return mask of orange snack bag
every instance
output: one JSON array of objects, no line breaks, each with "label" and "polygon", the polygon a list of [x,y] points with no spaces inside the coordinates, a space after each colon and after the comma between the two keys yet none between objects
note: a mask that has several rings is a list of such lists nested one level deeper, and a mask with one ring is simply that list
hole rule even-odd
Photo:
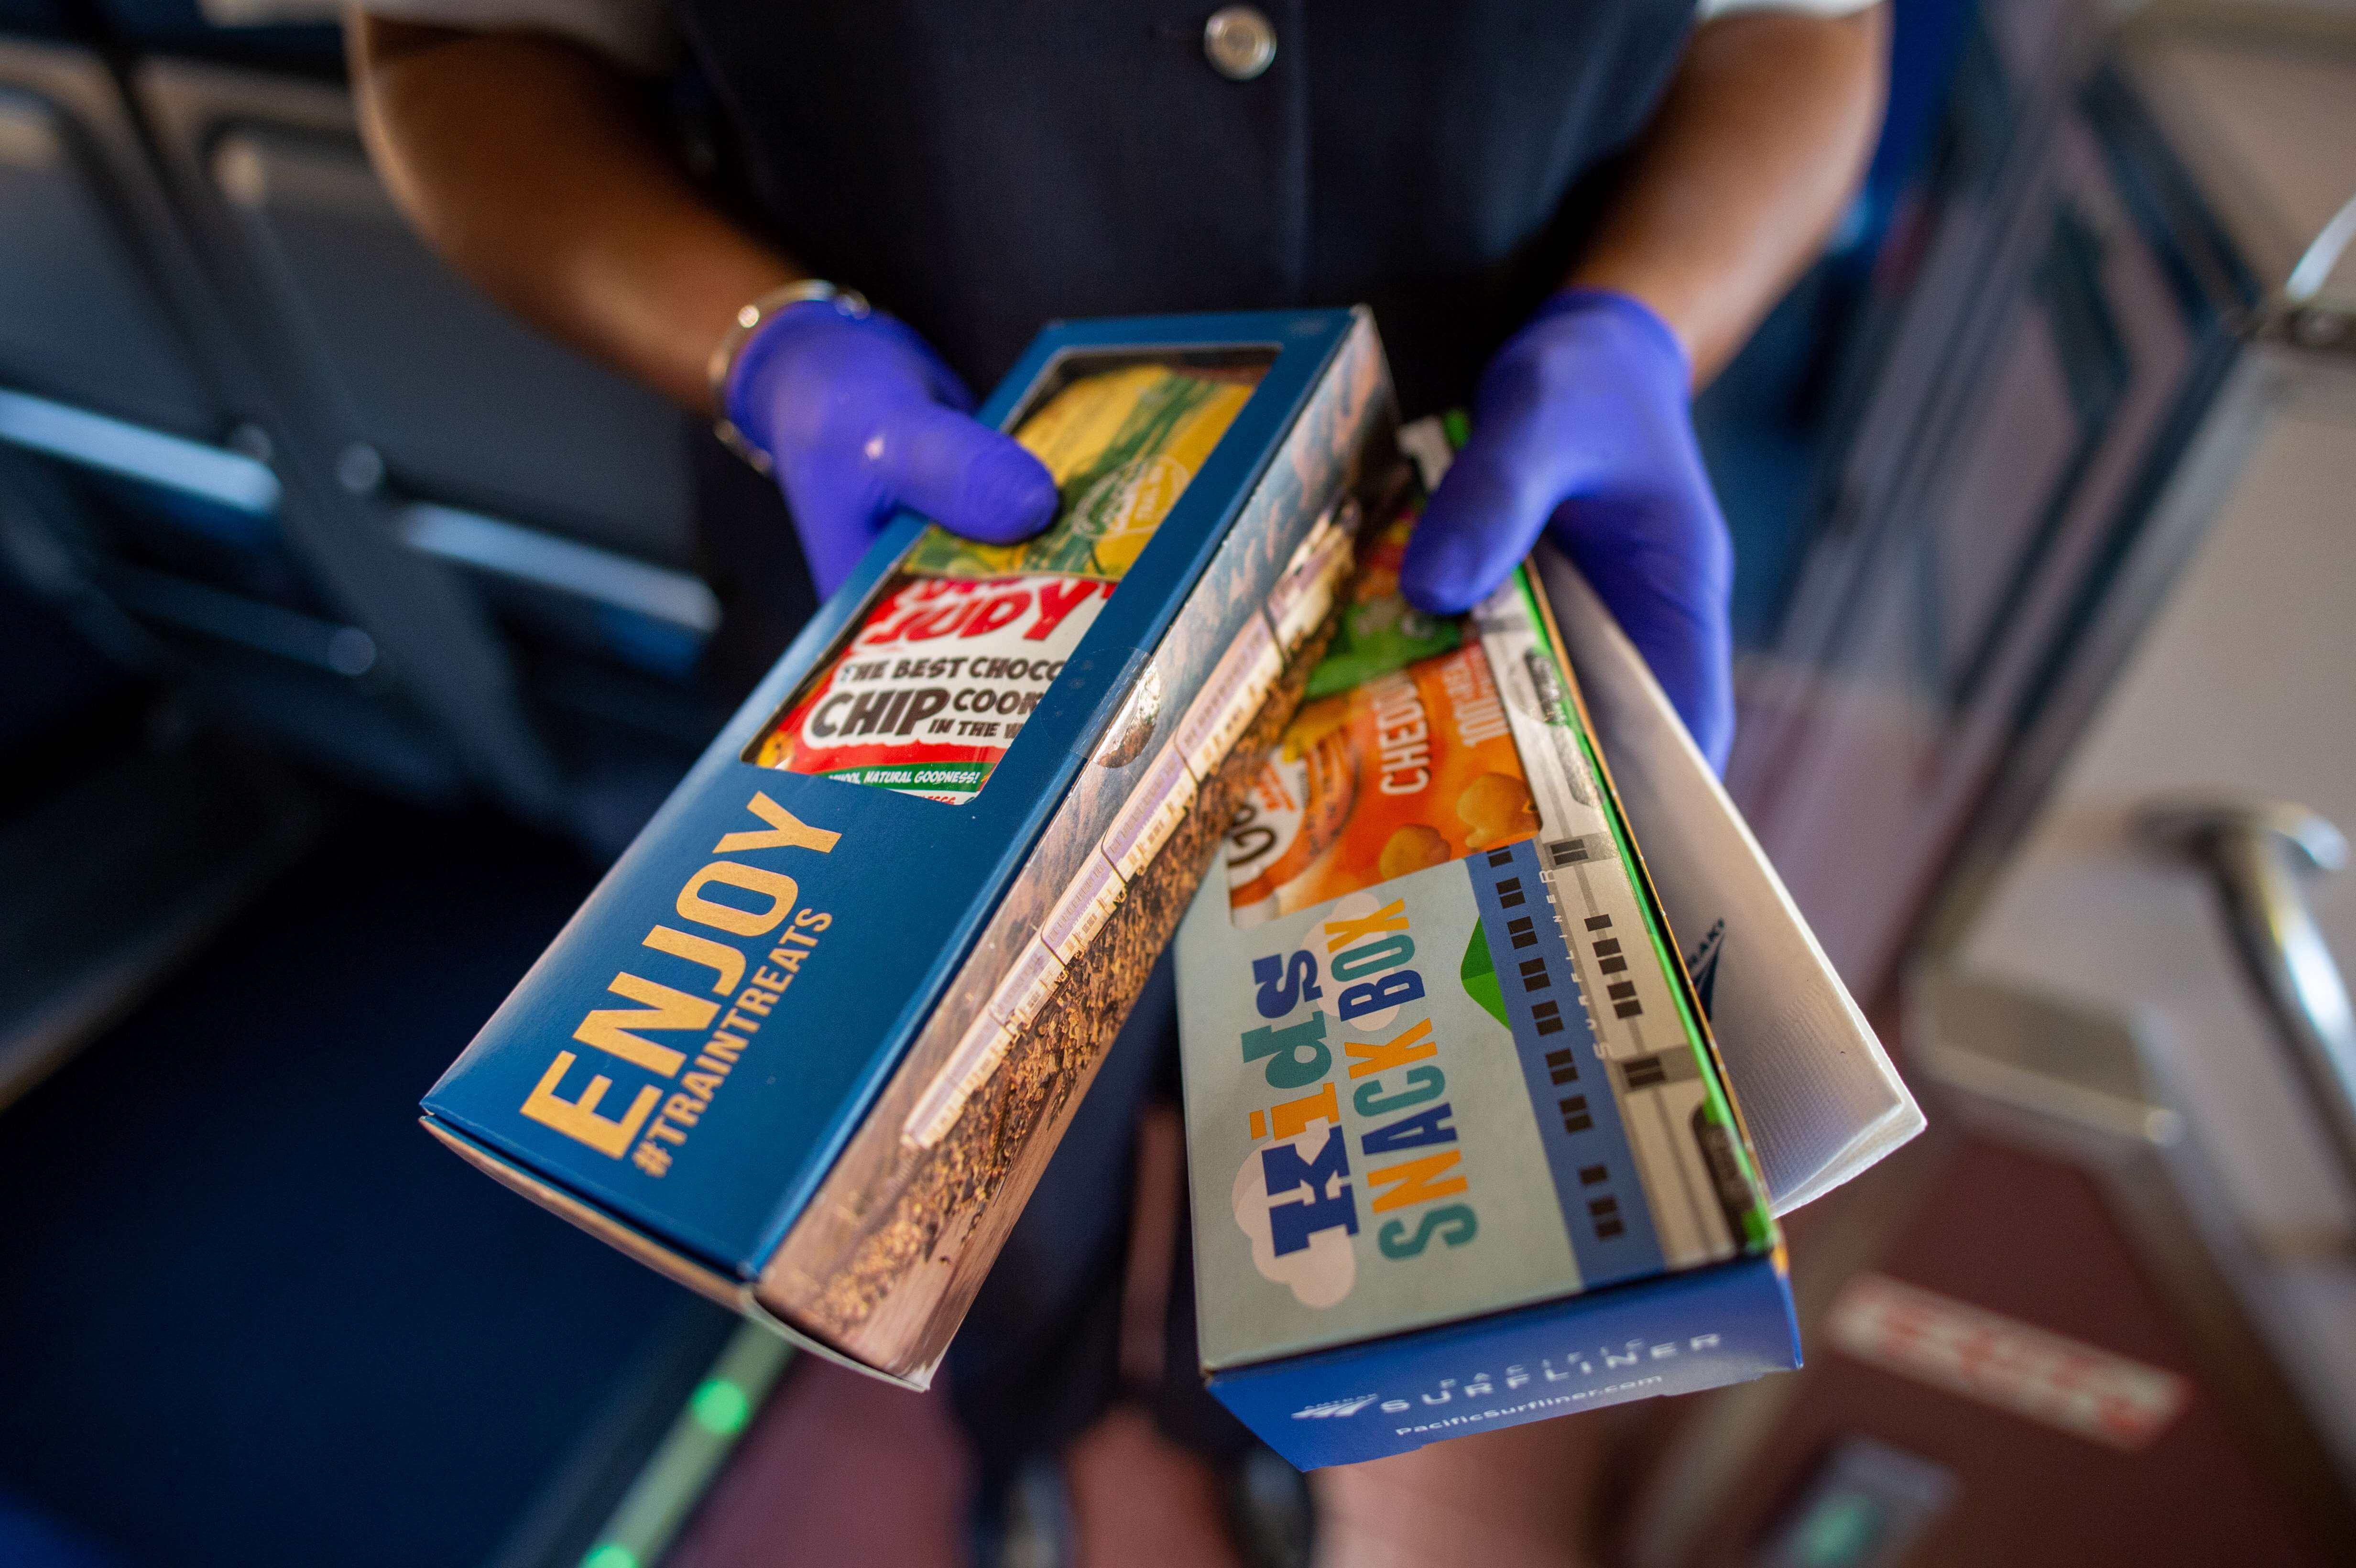
[{"label": "orange snack bag", "polygon": [[1539,820],[1486,657],[1476,645],[1424,659],[1302,707],[1265,762],[1228,833],[1231,915],[1238,926],[1254,924],[1421,869],[1536,836]]}]

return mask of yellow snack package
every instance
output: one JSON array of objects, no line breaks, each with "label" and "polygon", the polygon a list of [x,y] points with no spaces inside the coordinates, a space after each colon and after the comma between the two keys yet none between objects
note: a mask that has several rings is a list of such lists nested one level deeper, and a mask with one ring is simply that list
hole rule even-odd
[{"label": "yellow snack package", "polygon": [[910,575],[969,578],[1053,572],[1117,581],[1125,574],[1248,398],[1258,375],[1179,368],[1162,364],[1140,364],[1076,379],[1023,421],[1015,438],[1042,460],[1056,482],[1061,500],[1056,522],[1036,537],[1010,545],[992,546],[961,539],[937,526],[928,529],[903,564]]}]

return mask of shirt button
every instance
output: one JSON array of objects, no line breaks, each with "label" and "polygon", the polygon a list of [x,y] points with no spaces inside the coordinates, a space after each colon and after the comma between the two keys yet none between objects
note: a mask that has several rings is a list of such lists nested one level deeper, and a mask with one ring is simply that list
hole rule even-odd
[{"label": "shirt button", "polygon": [[1235,5],[1223,7],[1209,16],[1204,29],[1204,48],[1210,65],[1222,76],[1236,82],[1249,81],[1265,73],[1277,52],[1277,38],[1272,24],[1261,11],[1250,5]]}]

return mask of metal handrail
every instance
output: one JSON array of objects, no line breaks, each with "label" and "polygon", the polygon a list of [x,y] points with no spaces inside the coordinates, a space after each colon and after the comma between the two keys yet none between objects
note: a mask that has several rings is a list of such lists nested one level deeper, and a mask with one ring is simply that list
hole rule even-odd
[{"label": "metal handrail", "polygon": [[2284,298],[2295,304],[2304,304],[2317,295],[2335,270],[2342,255],[2356,238],[2356,196],[2352,196],[2316,234],[2291,270],[2284,287]]},{"label": "metal handrail", "polygon": [[2276,1033],[2311,1097],[2351,1196],[2356,1198],[2356,1016],[2346,984],[2305,899],[2302,876],[2339,871],[2348,861],[2348,840],[2333,824],[2309,809],[2290,803],[2226,798],[2192,798],[2156,802],[2136,813],[2136,829],[2146,843],[2201,866],[2212,882],[2236,955],[2275,1024]]}]

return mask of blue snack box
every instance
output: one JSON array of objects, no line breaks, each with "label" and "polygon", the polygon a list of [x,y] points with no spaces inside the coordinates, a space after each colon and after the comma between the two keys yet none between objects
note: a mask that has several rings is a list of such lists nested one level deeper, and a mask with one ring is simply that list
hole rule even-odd
[{"label": "blue snack box", "polygon": [[1706,1388],[1798,1366],[1799,1349],[1780,1234],[1724,1067],[1593,734],[1549,602],[1526,565],[1464,620],[1462,650],[1405,653],[1299,716],[1233,823],[1227,877],[1206,878],[1179,933],[1177,966],[1201,1359],[1210,1389],[1274,1449],[1301,1468],[1381,1457],[1454,1435],[1651,1395]]},{"label": "blue snack box", "polygon": [[834,1359],[916,1387],[927,1380],[1205,866],[1256,751],[1283,723],[1316,651],[1355,522],[1390,472],[1397,417],[1380,347],[1367,313],[1335,309],[1058,324],[1044,331],[980,413],[1008,429],[1078,376],[1137,362],[1256,360],[1258,380],[975,795],[959,805],[746,762],[766,727],[829,666],[926,529],[903,514],[794,644],[423,1104],[426,1128],[476,1166],[680,1281]]}]

